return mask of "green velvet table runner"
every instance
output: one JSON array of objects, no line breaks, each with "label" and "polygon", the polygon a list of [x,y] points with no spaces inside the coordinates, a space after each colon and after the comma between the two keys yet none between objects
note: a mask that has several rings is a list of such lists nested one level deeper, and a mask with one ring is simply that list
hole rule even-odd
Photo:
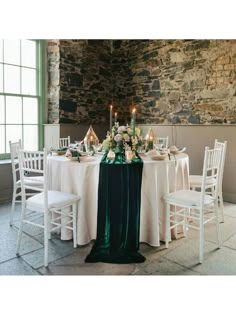
[{"label": "green velvet table runner", "polygon": [[140,209],[143,161],[138,157],[133,159],[131,163],[126,163],[124,155],[117,152],[114,160],[107,159],[107,154],[105,154],[100,164],[98,195],[97,233],[96,241],[90,253],[84,262],[101,262],[125,264],[126,263],[140,263],[145,261],[145,257],[138,253],[139,245]]}]

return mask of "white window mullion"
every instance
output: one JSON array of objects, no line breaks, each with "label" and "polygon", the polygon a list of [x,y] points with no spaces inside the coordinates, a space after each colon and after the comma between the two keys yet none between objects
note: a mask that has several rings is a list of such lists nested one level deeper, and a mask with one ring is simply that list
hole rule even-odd
[{"label": "white window mullion", "polygon": [[40,115],[39,114],[39,101],[40,97],[39,78],[40,71],[38,61],[39,47],[39,43],[33,40],[0,40],[0,68],[1,72],[0,85],[0,97],[3,96],[4,102],[4,120],[0,119],[0,142],[3,144],[0,147],[0,159],[4,157],[9,151],[8,140],[17,141],[21,138],[27,149],[38,150],[39,124]]}]

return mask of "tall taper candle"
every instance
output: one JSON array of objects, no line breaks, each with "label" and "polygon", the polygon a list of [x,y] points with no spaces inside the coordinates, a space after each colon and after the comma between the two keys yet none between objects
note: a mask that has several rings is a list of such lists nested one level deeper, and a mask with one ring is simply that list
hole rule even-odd
[{"label": "tall taper candle", "polygon": [[135,130],[136,116],[136,109],[135,107],[132,111],[132,115],[133,125],[133,136],[135,139]]},{"label": "tall taper candle", "polygon": [[110,105],[110,131],[112,134],[112,117],[113,105]]}]

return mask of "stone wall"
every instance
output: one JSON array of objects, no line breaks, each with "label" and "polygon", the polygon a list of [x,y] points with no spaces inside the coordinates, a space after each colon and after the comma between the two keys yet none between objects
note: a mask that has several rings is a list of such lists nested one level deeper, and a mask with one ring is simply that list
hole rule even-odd
[{"label": "stone wall", "polygon": [[[140,123],[177,124],[213,124],[236,123],[236,41],[232,40],[124,40],[122,41],[114,41],[114,50],[113,55],[116,60],[116,67],[125,69],[128,62],[127,76],[129,80],[124,80],[123,89],[127,95],[126,104],[135,104],[137,108],[138,114],[137,118]],[[122,91],[122,78],[117,75],[116,82]],[[123,63],[126,57],[127,62]]]},{"label": "stone wall", "polygon": [[232,40],[115,40],[111,41],[105,40],[54,40],[49,42],[49,122],[72,123],[79,123],[83,122],[108,124],[108,105],[113,102],[114,110],[118,112],[118,120],[123,123],[129,122],[131,110],[135,103],[137,110],[137,123],[178,124],[229,124],[236,123],[236,41]]},{"label": "stone wall", "polygon": [[83,122],[94,124],[98,123],[102,124],[107,122],[109,114],[109,106],[112,96],[111,91],[112,87],[111,76],[111,61],[110,42],[105,40],[61,40],[60,45],[60,123],[85,123]]},{"label": "stone wall", "polygon": [[59,110],[60,84],[59,80],[60,76],[59,71],[60,58],[59,45],[59,40],[48,40],[47,46],[48,66],[48,94],[47,92],[48,98],[48,123],[59,123]]},{"label": "stone wall", "polygon": [[49,79],[48,94],[48,123],[88,123],[92,124],[101,123],[108,123],[109,111],[109,105],[112,101],[111,61],[111,42],[107,40],[48,40],[48,75]]}]

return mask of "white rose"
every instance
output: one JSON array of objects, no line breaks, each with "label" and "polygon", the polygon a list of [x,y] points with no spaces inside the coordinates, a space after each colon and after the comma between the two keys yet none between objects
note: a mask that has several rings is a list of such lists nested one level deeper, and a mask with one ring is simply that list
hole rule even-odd
[{"label": "white rose", "polygon": [[120,134],[124,132],[125,130],[126,132],[126,127],[124,126],[120,126],[118,129],[118,133]]},{"label": "white rose", "polygon": [[118,133],[118,134],[115,135],[114,139],[117,143],[118,142],[122,140],[122,135]]}]

